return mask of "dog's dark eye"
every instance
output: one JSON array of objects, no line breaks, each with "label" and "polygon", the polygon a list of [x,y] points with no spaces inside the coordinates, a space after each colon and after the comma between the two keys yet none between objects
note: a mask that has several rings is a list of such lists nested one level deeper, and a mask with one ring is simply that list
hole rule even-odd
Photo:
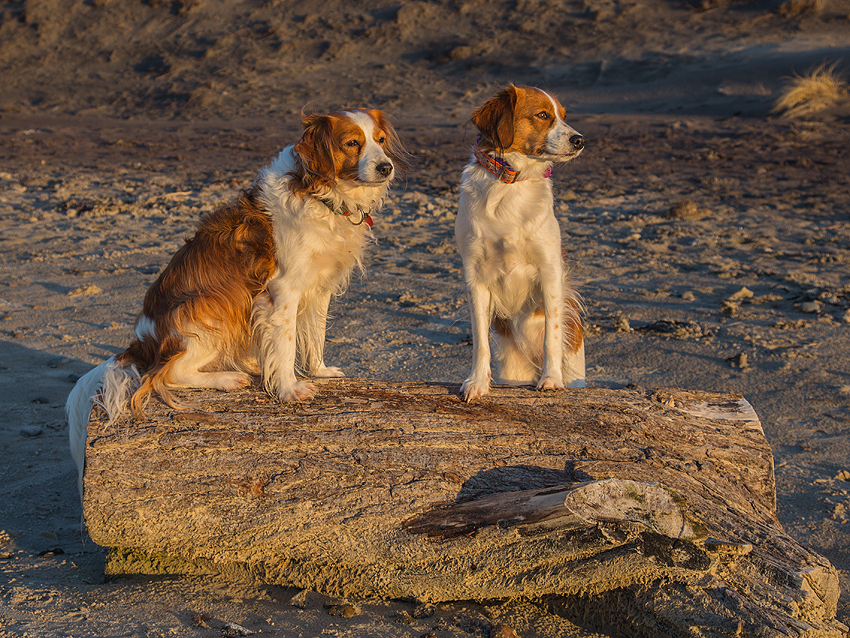
[{"label": "dog's dark eye", "polygon": [[379,144],[383,144],[386,142],[386,138],[384,136],[380,136],[382,137],[379,137],[378,142]]},{"label": "dog's dark eye", "polygon": [[546,120],[550,119],[550,117],[549,113],[545,111],[542,111],[538,113],[537,112],[536,117],[542,120]]},{"label": "dog's dark eye", "polygon": [[358,148],[361,146],[360,145],[359,141],[355,140],[351,140],[345,143],[346,148],[347,147],[354,148]]}]

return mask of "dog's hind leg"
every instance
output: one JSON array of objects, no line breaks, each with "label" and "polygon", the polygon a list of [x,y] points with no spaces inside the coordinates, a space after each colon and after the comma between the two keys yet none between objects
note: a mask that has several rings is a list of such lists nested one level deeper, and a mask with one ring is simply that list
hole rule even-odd
[{"label": "dog's hind leg", "polygon": [[577,350],[571,352],[565,348],[563,362],[563,376],[565,387],[578,388],[586,387],[585,352],[583,340]]},{"label": "dog's hind leg", "polygon": [[201,369],[214,364],[221,356],[221,352],[211,343],[215,336],[198,330],[195,336],[185,338],[185,350],[176,356],[169,362],[166,383],[173,387],[186,387],[209,388],[224,390],[233,390],[250,384],[251,376],[243,372],[227,371],[208,372]]},{"label": "dog's hind leg", "polygon": [[584,336],[581,318],[581,307],[579,298],[572,288],[567,288],[565,294],[566,300],[564,314],[564,345],[562,366],[564,383],[566,387],[580,388],[586,386],[586,377]]},{"label": "dog's hind leg", "polygon": [[535,367],[521,348],[517,340],[516,328],[512,326],[510,321],[497,317],[493,321],[493,328],[495,347],[495,356],[497,367],[497,376],[499,383],[511,385],[534,385],[540,373],[539,367]]}]

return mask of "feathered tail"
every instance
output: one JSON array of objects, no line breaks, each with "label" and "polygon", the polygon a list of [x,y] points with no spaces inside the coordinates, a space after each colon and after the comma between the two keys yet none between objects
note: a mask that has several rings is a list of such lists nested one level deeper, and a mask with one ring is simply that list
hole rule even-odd
[{"label": "feathered tail", "polygon": [[107,414],[109,424],[113,424],[116,420],[128,412],[127,405],[129,399],[140,384],[140,376],[134,364],[126,368],[113,356],[99,365],[80,378],[67,399],[65,409],[69,427],[70,452],[78,468],[78,488],[82,497],[83,485],[82,481],[85,464],[85,447],[87,435],[87,428],[92,408],[95,403],[101,406]]}]

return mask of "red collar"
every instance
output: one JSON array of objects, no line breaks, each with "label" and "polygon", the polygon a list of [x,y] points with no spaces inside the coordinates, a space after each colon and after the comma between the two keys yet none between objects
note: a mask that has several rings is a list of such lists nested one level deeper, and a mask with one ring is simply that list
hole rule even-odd
[{"label": "red collar", "polygon": [[[519,171],[513,169],[507,161],[500,157],[494,157],[485,152],[480,146],[480,137],[472,148],[474,156],[480,165],[504,183],[509,184],[531,178],[523,178],[519,177]],[[549,166],[543,174],[543,178],[550,178],[552,170]]]}]

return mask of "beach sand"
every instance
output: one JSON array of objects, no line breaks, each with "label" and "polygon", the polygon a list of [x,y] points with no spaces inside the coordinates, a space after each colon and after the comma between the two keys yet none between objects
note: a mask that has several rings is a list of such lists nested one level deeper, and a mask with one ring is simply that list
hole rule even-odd
[{"label": "beach sand", "polygon": [[354,377],[461,382],[469,372],[472,347],[460,263],[453,237],[458,181],[475,135],[470,112],[508,81],[550,89],[568,106],[568,122],[587,138],[581,158],[555,169],[552,178],[567,258],[586,303],[588,384],[611,388],[668,386],[743,394],[758,413],[775,457],[779,517],[788,534],[828,558],[841,574],[838,620],[850,624],[850,141],[850,106],[847,99],[801,120],[770,113],[788,78],[823,62],[849,67],[850,1],[829,1],[818,11],[775,2],[681,4],[650,0],[638,2],[553,0],[546,2],[325,2],[320,12],[301,2],[235,3],[98,0],[88,3],[25,0],[0,7],[0,397],[0,494],[0,637],[244,635],[240,629],[273,636],[488,636],[492,625],[503,622],[523,637],[602,636],[527,601],[453,603],[426,610],[402,601],[352,600],[354,617],[331,616],[324,594],[206,577],[103,577],[105,550],[86,538],[62,406],[77,377],[126,346],[145,291],[204,213],[232,200],[283,147],[298,140],[300,112],[361,105],[388,111],[417,164],[396,186],[376,220],[363,274],[332,304],[326,360]]}]

